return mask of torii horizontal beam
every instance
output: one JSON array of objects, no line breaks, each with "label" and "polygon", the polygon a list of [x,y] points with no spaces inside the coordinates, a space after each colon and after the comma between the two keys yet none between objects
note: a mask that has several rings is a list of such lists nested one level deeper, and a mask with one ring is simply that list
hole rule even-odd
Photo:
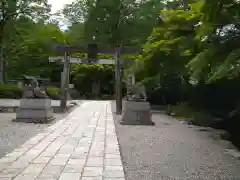
[{"label": "torii horizontal beam", "polygon": [[[57,52],[58,53],[62,53],[66,52],[71,53],[84,52],[88,52],[88,46],[80,46],[62,45],[57,45],[53,47],[53,51]],[[122,54],[132,54],[140,52],[143,49],[140,47],[122,47],[119,53]],[[98,46],[97,48],[97,52],[99,53],[114,54],[119,50],[119,48],[115,48],[105,47]]]}]

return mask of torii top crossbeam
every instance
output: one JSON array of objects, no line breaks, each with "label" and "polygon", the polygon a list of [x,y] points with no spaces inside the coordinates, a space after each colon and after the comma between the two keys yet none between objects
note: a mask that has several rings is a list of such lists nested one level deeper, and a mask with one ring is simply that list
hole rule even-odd
[{"label": "torii top crossbeam", "polygon": [[[136,53],[141,51],[141,48],[139,47],[129,47],[115,48],[105,47],[97,46],[97,51],[98,53],[115,54],[118,50],[120,54],[131,54]],[[56,45],[53,49],[55,52],[60,53],[66,52],[71,53],[84,52],[88,52],[89,48],[89,46],[80,46],[62,45]]]}]

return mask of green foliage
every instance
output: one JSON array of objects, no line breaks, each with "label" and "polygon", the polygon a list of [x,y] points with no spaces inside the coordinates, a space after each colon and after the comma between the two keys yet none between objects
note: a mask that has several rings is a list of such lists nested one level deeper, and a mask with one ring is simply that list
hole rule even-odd
[{"label": "green foliage", "polygon": [[73,45],[78,45],[85,42],[84,31],[84,24],[82,23],[75,23],[77,24],[72,24],[66,31],[66,36],[67,42]]},{"label": "green foliage", "polygon": [[239,14],[237,10],[239,7],[239,2],[234,1],[230,2],[222,1],[206,1],[201,0],[190,5],[191,8],[187,11],[173,8],[173,10],[165,10],[161,11],[162,23],[155,28],[145,44],[143,54],[139,58],[136,72],[146,77],[153,77],[159,74],[162,82],[167,74],[172,74],[173,71],[178,77],[186,82],[188,76],[193,79],[198,80],[204,79],[208,84],[222,78],[236,78],[239,74],[239,32]]},{"label": "green foliage", "polygon": [[[20,35],[24,40],[24,37],[26,36],[22,36],[22,32],[18,31],[19,26],[16,24],[23,19],[27,19],[32,21],[33,22],[42,22],[48,19],[50,10],[50,6],[47,4],[47,0],[2,0],[0,4],[0,46],[1,50],[0,53],[1,61],[4,61],[0,65],[3,66],[1,69],[5,70],[7,62],[6,64],[6,60],[7,58],[8,60],[10,51],[16,51],[16,47],[14,47],[15,43],[16,43],[15,38]],[[18,44],[18,46],[21,47],[21,43]],[[17,53],[15,52],[11,52],[15,54]],[[21,42],[23,41],[18,41]]]},{"label": "green foliage", "polygon": [[163,24],[155,28],[154,29],[146,44],[143,46],[144,48],[143,54],[141,58],[144,63],[144,69],[147,65],[151,70],[151,75],[155,72],[158,73],[160,68],[162,69],[161,73],[172,71],[181,74],[184,69],[184,67],[189,59],[193,56],[195,51],[194,47],[196,46],[193,38],[195,34],[194,27],[197,23],[200,18],[200,14],[192,10],[193,11],[186,11],[180,10],[172,11],[174,10],[166,11],[166,10],[161,13],[164,18]]},{"label": "green foliage", "polygon": [[189,62],[189,67],[193,76],[203,78],[209,83],[211,83],[217,80],[224,78],[236,78],[239,74],[239,51],[240,29],[239,22],[240,18],[239,14],[240,2],[238,1],[227,1],[221,0],[219,1],[205,1],[200,9],[203,15],[202,16],[201,23],[196,33],[196,37],[199,39],[199,43],[201,47],[199,53],[193,60]]},{"label": "green foliage", "polygon": [[114,98],[114,96],[112,95],[104,94],[101,96],[101,100],[113,100]]},{"label": "green foliage", "polygon": [[52,87],[48,87],[46,90],[46,94],[52,99],[56,100],[60,100],[61,96],[60,98],[60,89],[58,88]]},{"label": "green foliage", "polygon": [[81,94],[80,93],[77,89],[73,88],[74,89],[69,89],[69,94],[72,99],[80,99],[81,98]]},{"label": "green foliage", "polygon": [[219,123],[219,121],[218,121],[211,116],[211,114],[201,111],[203,112],[195,112],[192,118],[192,123],[199,126],[211,127],[215,127],[213,128],[217,127],[217,123]]},{"label": "green foliage", "polygon": [[189,119],[193,117],[194,113],[193,109],[189,106],[187,102],[181,102],[176,105],[174,106],[168,106],[167,113],[175,117],[185,118]]},{"label": "green foliage", "polygon": [[[51,64],[48,63],[48,55],[55,55],[51,51],[51,46],[55,44],[63,44],[65,39],[64,35],[60,30],[58,26],[53,24],[49,24],[37,23],[27,18],[20,18],[16,23],[16,30],[17,34],[13,40],[12,44],[10,49],[5,49],[5,52],[7,52],[8,64],[8,78],[18,78],[24,74],[38,76],[44,74],[44,77],[51,77],[54,70],[60,66],[53,63]],[[58,75],[61,74],[59,70]]]},{"label": "green foliage", "polygon": [[117,45],[122,43],[126,45],[133,44],[141,43],[145,41],[148,36],[151,32],[152,28],[157,22],[158,14],[157,12],[164,7],[163,2],[156,0],[152,0],[148,1],[144,0],[143,1],[129,0],[96,1],[92,0],[75,0],[71,5],[67,5],[63,10],[64,16],[75,26],[84,22],[84,36],[85,41],[90,42],[96,42],[100,44]]},{"label": "green foliage", "polygon": [[45,74],[45,78],[51,76],[53,66],[48,64],[48,56],[50,53],[49,49],[54,43],[57,44],[57,43],[62,44],[65,38],[63,32],[61,32],[57,24],[49,23],[48,19],[50,11],[50,7],[47,3],[47,0],[19,0],[15,1],[11,0],[4,0],[0,4],[0,49],[1,47],[0,56],[0,60],[3,61],[3,69],[5,74],[5,80],[15,78],[19,78],[22,74],[35,75]]},{"label": "green foliage", "polygon": [[17,85],[7,84],[0,84],[0,98],[9,99],[17,99],[21,98],[23,93],[23,89],[18,87]]},{"label": "green foliage", "polygon": [[[186,66],[191,59],[195,56],[198,44],[196,40],[194,39],[195,35],[195,27],[198,23],[201,18],[201,14],[194,9],[189,11],[179,10],[165,10],[161,11],[161,16],[163,20],[161,24],[154,28],[152,33],[147,42],[143,46],[143,51],[136,62],[134,69],[137,76],[137,80],[145,83],[146,88],[148,92],[149,99],[165,104],[170,94],[174,95],[174,91],[182,91],[180,96],[185,93],[185,89],[189,86],[189,77],[188,70]],[[154,95],[158,99],[154,98]],[[181,99],[183,98],[179,97]]]},{"label": "green foliage", "polygon": [[70,23],[75,24],[82,23],[86,21],[89,16],[90,12],[94,6],[96,2],[95,0],[75,0],[70,4],[66,4],[63,9],[58,12],[59,14],[63,14],[64,16]]},{"label": "green foliage", "polygon": [[[206,126],[215,126],[220,123],[222,128],[229,130],[236,137],[240,136],[237,130],[239,127],[238,106],[240,99],[238,91],[240,87],[239,74],[239,42],[240,38],[239,13],[240,1],[211,0],[211,1],[200,0],[198,1],[189,1],[189,9],[181,10],[182,1],[173,1],[168,3],[166,9],[160,12],[161,20],[153,30],[147,41],[143,46],[143,51],[137,58],[135,66],[128,69],[134,70],[137,76],[137,81],[145,85],[148,92],[150,102],[163,105],[170,104],[167,109],[166,113],[186,118],[194,124]],[[214,120],[213,116],[217,116],[226,119],[225,123]],[[235,141],[240,144],[239,139]]]},{"label": "green foliage", "polygon": [[181,102],[174,106],[170,105],[169,104],[166,110],[166,113],[174,117],[180,118],[190,122],[195,125],[201,126],[212,127],[216,127],[216,121],[209,113],[202,111],[197,111],[193,108],[190,106],[189,106],[187,102]]},{"label": "green foliage", "polygon": [[92,85],[95,81],[96,83],[100,82],[100,90],[101,94],[107,94],[112,95],[114,92],[114,67],[112,66],[106,65],[108,66],[97,64],[77,64],[73,66],[72,71],[71,78],[75,86],[75,87],[82,95],[87,96],[91,96],[92,92]]}]

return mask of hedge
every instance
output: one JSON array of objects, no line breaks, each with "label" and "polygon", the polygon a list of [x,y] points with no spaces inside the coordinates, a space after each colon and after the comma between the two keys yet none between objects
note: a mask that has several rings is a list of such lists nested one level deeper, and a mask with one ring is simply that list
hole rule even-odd
[{"label": "hedge", "polygon": [[58,88],[52,87],[50,87],[46,89],[46,92],[49,97],[50,98],[56,100],[60,100],[60,89]]},{"label": "hedge", "polygon": [[[18,99],[22,98],[23,92],[23,88],[21,88],[14,84],[0,84],[0,99]],[[46,92],[49,97],[50,98],[56,100],[60,100],[60,88],[50,87],[46,89]]]},{"label": "hedge", "polygon": [[23,89],[18,87],[17,85],[11,84],[0,84],[0,98],[11,99],[18,99],[22,97],[23,93]]}]

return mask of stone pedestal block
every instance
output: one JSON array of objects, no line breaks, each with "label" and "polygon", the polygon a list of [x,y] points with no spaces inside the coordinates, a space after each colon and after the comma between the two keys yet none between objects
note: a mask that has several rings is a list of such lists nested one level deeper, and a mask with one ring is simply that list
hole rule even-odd
[{"label": "stone pedestal block", "polygon": [[145,101],[123,101],[123,106],[122,119],[120,123],[123,125],[155,125],[155,123],[151,120],[151,116],[150,103],[149,103]]},{"label": "stone pedestal block", "polygon": [[51,107],[51,100],[49,99],[21,99],[20,102],[20,107],[17,109],[16,114],[16,119],[13,119],[14,122],[18,122],[37,123],[47,123],[53,120],[54,119],[53,115],[53,111]]}]

